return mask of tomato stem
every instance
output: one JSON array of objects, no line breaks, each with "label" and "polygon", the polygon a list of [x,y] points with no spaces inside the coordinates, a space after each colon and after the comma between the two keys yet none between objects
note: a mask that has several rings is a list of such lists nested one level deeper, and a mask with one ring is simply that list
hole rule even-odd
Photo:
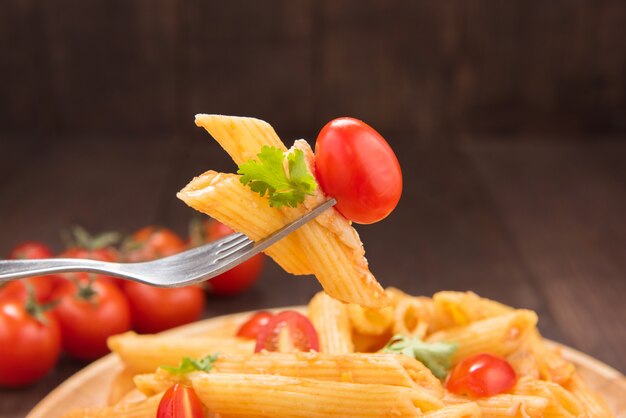
[{"label": "tomato stem", "polygon": [[26,280],[23,282],[27,292],[27,298],[24,307],[28,314],[44,325],[47,324],[47,319],[44,314],[45,311],[51,308],[51,305],[50,307],[39,304],[36,298],[36,294],[34,286]]},{"label": "tomato stem", "polygon": [[87,282],[83,285],[79,280],[74,279],[74,282],[77,288],[77,298],[82,299],[88,301],[92,301],[92,299],[97,293],[93,288],[93,284],[95,279],[92,274],[89,274]]}]

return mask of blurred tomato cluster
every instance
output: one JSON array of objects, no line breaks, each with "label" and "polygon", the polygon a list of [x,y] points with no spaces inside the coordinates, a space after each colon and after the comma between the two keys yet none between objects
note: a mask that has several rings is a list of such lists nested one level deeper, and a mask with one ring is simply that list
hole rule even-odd
[{"label": "blurred tomato cluster", "polygon": [[[259,254],[246,262],[200,286],[190,286],[172,289],[159,288],[94,273],[71,273],[31,278],[9,282],[0,287],[0,386],[15,387],[27,385],[38,380],[54,367],[62,351],[76,359],[89,361],[99,358],[109,351],[106,342],[109,336],[131,330],[143,333],[154,333],[197,320],[201,317],[205,304],[205,291],[218,295],[235,295],[249,289],[261,274],[265,256]],[[184,239],[169,229],[155,226],[147,226],[122,239],[118,233],[107,233],[93,237],[80,227],[73,229],[66,249],[58,257],[98,259],[103,261],[140,262],[167,256],[220,238],[233,232],[230,228],[214,220],[194,220],[190,226],[189,238]],[[42,242],[29,241],[18,244],[8,255],[8,259],[27,259],[50,258],[55,256],[49,247]]]}]

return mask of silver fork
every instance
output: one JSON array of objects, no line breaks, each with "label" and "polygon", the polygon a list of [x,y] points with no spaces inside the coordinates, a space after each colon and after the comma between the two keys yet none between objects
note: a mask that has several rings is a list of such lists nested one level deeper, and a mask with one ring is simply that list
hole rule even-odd
[{"label": "silver fork", "polygon": [[55,259],[0,260],[0,282],[27,277],[66,272],[87,272],[104,274],[159,287],[179,287],[208,280],[236,266],[262,251],[313,219],[336,203],[335,199],[330,199],[294,221],[255,243],[241,233],[235,233],[214,242],[170,256],[152,261],[135,263],[118,263],[84,259],[59,258]]}]

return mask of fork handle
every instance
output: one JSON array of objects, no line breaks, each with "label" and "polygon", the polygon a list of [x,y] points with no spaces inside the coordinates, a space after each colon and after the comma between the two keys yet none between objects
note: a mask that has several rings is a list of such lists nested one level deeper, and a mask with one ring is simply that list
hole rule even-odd
[{"label": "fork handle", "polygon": [[0,260],[0,283],[10,280],[57,273],[76,272],[81,272],[102,273],[115,276],[115,271],[116,263],[112,263],[94,260],[84,259],[60,258],[52,259],[37,259],[15,260]]}]

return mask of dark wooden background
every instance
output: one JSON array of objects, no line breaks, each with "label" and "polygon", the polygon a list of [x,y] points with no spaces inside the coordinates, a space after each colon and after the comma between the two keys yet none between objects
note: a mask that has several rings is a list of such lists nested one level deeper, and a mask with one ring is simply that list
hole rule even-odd
[{"label": "dark wooden background", "polygon": [[[320,127],[334,116],[349,115],[362,118],[382,132],[399,156],[405,179],[404,195],[394,215],[379,224],[359,227],[373,271],[384,285],[395,285],[415,294],[429,294],[442,289],[471,290],[513,305],[537,310],[544,335],[589,353],[622,371],[626,370],[626,82],[626,3],[620,0],[396,1],[318,1],[308,0],[211,2],[186,0],[4,0],[0,6],[0,255],[23,239],[42,239],[60,250],[59,229],[77,223],[95,232],[113,229],[130,232],[146,224],[162,224],[183,233],[193,212],[174,196],[191,177],[209,168],[232,171],[234,166],[207,134],[193,125],[193,114],[201,112],[256,116],[272,123],[287,143],[300,136],[313,140]],[[305,303],[319,288],[314,280],[294,280],[270,262],[253,290],[237,298],[209,299],[205,317],[267,307]],[[63,357],[60,365],[44,380],[25,390],[0,390],[0,417],[21,418],[37,401],[83,365]]]},{"label": "dark wooden background", "polygon": [[385,132],[401,133],[416,141],[454,141],[466,134],[521,133],[567,135],[626,133],[626,8],[623,0],[392,1],[378,0],[349,1],[279,0],[262,1],[136,0],[7,0],[0,2],[0,47],[2,51],[0,110],[1,131],[46,135],[190,133],[192,115],[200,111],[259,116],[272,121],[288,134],[314,133],[330,118],[345,114],[363,118]]}]

